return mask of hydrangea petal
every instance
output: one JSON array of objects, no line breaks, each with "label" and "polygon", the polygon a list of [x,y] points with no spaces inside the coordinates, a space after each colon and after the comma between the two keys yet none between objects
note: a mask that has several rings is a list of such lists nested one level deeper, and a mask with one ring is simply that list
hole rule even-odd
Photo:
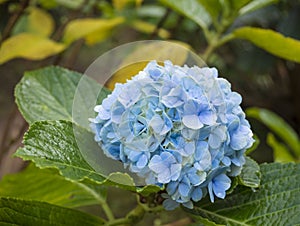
[{"label": "hydrangea petal", "polygon": [[191,129],[197,130],[198,129],[202,128],[203,126],[203,125],[198,116],[196,115],[185,115],[184,117],[183,115],[182,121],[185,126]]}]

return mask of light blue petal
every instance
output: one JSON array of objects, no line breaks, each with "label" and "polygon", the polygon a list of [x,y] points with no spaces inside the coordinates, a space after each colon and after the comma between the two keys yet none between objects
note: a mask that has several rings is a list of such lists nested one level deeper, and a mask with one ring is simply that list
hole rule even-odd
[{"label": "light blue petal", "polygon": [[164,184],[169,183],[171,179],[170,180],[171,175],[170,174],[170,170],[167,168],[165,166],[165,169],[163,165],[159,170],[160,170],[157,176],[157,178],[158,182]]},{"label": "light blue petal", "polygon": [[172,196],[177,190],[178,186],[179,185],[177,181],[176,182],[172,181],[169,183],[168,184],[166,190],[168,194]]},{"label": "light blue petal", "polygon": [[193,201],[197,202],[201,200],[203,195],[202,189],[200,187],[196,187],[195,189],[194,187],[193,193],[192,191],[191,197],[193,200]]},{"label": "light blue petal", "polygon": [[222,162],[225,166],[229,166],[231,163],[231,161],[229,157],[225,156],[224,157],[222,160]]},{"label": "light blue petal", "polygon": [[148,159],[146,155],[142,155],[138,160],[136,166],[137,164],[137,167],[141,169],[142,168],[143,168],[147,165],[148,161]]},{"label": "light blue petal", "polygon": [[[231,185],[231,181],[229,177],[224,174],[222,174],[218,176],[213,179],[213,187],[214,191],[216,195],[216,196],[222,198],[216,194],[217,193],[221,193],[223,195],[222,191],[224,191],[225,194],[225,191],[229,189]],[[222,195],[223,199],[225,196],[223,197]]]},{"label": "light blue petal", "polygon": [[203,127],[203,123],[202,123],[197,115],[184,115],[182,119],[183,124],[187,127],[191,129],[192,129],[196,130],[201,128]]},{"label": "light blue petal", "polygon": [[216,123],[217,119],[217,115],[213,112],[210,110],[205,110],[207,111],[202,111],[199,116],[201,122],[206,125],[214,125]]},{"label": "light blue petal", "polygon": [[180,183],[178,189],[179,192],[182,196],[187,197],[189,193],[191,188],[190,189],[190,185],[189,187],[188,185],[184,183]]},{"label": "light blue petal", "polygon": [[171,175],[170,176],[172,181],[176,181],[179,177],[181,172],[181,164],[172,164],[170,168]]},{"label": "light blue petal", "polygon": [[214,149],[216,149],[220,147],[222,142],[221,138],[217,135],[215,134],[211,134],[209,137],[208,142],[209,146]]},{"label": "light blue petal", "polygon": [[164,124],[164,122],[162,118],[158,115],[154,115],[150,122],[149,121],[149,126],[152,128],[155,133],[160,134],[163,128]]},{"label": "light blue petal", "polygon": [[213,183],[211,182],[209,182],[208,187],[208,191],[210,198],[210,199],[213,204],[214,200],[213,187]]}]

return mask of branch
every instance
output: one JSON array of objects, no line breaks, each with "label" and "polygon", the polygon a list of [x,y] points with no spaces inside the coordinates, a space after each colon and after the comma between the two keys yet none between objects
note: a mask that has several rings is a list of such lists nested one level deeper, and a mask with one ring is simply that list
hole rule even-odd
[{"label": "branch", "polygon": [[19,19],[29,4],[30,0],[25,0],[21,2],[20,9],[15,12],[10,18],[7,24],[7,25],[4,30],[3,33],[1,41],[2,42],[10,36],[12,30]]}]

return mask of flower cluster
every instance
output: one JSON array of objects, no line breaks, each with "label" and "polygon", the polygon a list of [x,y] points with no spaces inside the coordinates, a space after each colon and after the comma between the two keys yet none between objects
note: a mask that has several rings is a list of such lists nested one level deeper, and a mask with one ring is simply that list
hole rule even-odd
[{"label": "flower cluster", "polygon": [[166,190],[164,205],[167,209],[172,209],[181,204],[189,208],[193,208],[193,201],[197,202],[208,193],[213,203],[215,197],[224,198],[231,185],[231,176],[238,176],[245,161],[244,154],[245,150],[253,144],[252,131],[243,111],[240,106],[242,99],[238,93],[231,91],[230,83],[226,80],[218,77],[218,71],[214,68],[204,68],[173,65],[170,61],[166,61],[162,67],[153,60],[140,72],[125,84],[116,84],[112,93],[99,105],[94,108],[98,115],[91,120],[91,126],[95,134],[95,139],[108,157],[121,161],[131,171],[144,178],[147,184],[155,184],[161,186],[165,186]]}]

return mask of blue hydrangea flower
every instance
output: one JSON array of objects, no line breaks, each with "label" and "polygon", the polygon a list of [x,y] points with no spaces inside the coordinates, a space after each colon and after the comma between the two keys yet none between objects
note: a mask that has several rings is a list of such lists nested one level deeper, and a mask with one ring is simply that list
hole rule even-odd
[{"label": "blue hydrangea flower", "polygon": [[147,184],[154,184],[165,187],[166,193],[162,196],[166,199],[163,203],[166,209],[174,209],[180,204],[193,209],[193,202],[197,202],[208,194],[212,202],[217,198],[225,199],[226,192],[231,186],[231,176],[238,176],[245,162],[244,154],[246,149],[253,145],[252,131],[243,111],[240,106],[242,99],[238,93],[231,91],[230,83],[226,80],[218,77],[218,71],[214,68],[204,68],[173,65],[170,61],[166,61],[162,67],[153,60],[138,74],[124,84],[116,84],[113,91],[101,104],[95,107],[96,117],[91,120],[91,127],[95,134],[95,140],[100,145],[107,156],[121,162],[133,172],[144,178]]}]

